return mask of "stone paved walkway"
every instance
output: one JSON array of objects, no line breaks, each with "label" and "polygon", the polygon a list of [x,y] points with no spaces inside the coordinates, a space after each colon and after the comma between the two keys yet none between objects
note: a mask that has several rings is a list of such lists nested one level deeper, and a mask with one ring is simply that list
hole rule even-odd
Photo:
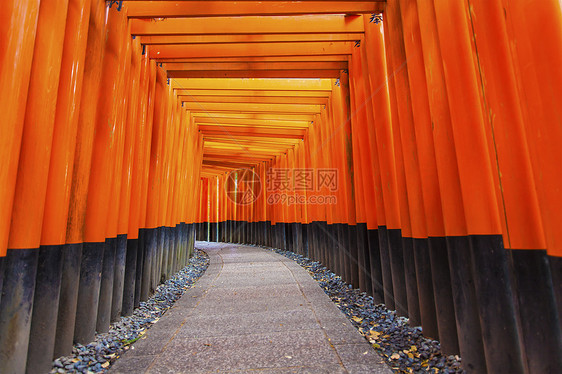
[{"label": "stone paved walkway", "polygon": [[293,261],[273,252],[254,247],[221,243],[197,242],[196,246],[210,254],[210,264],[205,274],[162,318],[115,363],[109,373],[337,373],[392,373],[380,357],[337,308],[308,273]]}]

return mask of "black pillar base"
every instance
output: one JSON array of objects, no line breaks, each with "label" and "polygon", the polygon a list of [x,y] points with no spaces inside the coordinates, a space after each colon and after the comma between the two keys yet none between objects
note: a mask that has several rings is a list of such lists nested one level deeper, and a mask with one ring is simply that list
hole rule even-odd
[{"label": "black pillar base", "polygon": [[96,331],[104,333],[108,331],[111,318],[111,306],[113,290],[115,259],[117,238],[106,238],[105,245],[105,249],[103,259],[99,297],[97,317],[96,327]]},{"label": "black pillar base", "polygon": [[2,290],[3,281],[5,269],[5,262],[6,257],[4,256],[5,257],[0,257],[0,302],[1,304]]},{"label": "black pillar base", "polygon": [[435,301],[433,289],[431,267],[429,255],[429,243],[427,238],[414,238],[414,255],[420,308],[421,324],[424,335],[433,339],[439,339],[439,334],[435,306]]},{"label": "black pillar base", "polygon": [[453,299],[454,302],[459,342],[459,348],[463,362],[463,368],[469,373],[486,373],[487,371],[477,301],[472,268],[473,268],[469,240],[468,236],[450,236],[446,237]]},{"label": "black pillar base", "polygon": [[406,279],[406,272],[404,260],[404,253],[402,245],[402,234],[400,229],[387,229],[388,240],[389,258],[390,262],[392,279],[395,308],[399,316],[408,316],[408,297]]},{"label": "black pillar base", "polygon": [[367,236],[367,223],[357,223],[357,235],[358,257],[358,264],[359,286],[360,290],[372,296],[373,292],[372,293],[370,274],[370,265]]},{"label": "black pillar base", "polygon": [[152,279],[156,272],[153,262],[155,258],[157,253],[158,237],[157,229],[149,229],[145,230],[144,237],[144,252],[145,258],[142,269],[139,269],[142,273],[141,289],[140,296],[140,301],[146,301],[150,296],[150,292],[152,284]]},{"label": "black pillar base", "polygon": [[94,243],[83,243],[82,259],[80,273],[79,289],[74,334],[74,339],[75,343],[85,344],[94,340],[96,327],[99,298],[103,260],[105,249],[105,242],[98,242]]},{"label": "black pillar base", "polygon": [[374,304],[380,304],[384,303],[384,294],[381,263],[380,259],[379,234],[377,229],[369,229],[367,232],[367,241],[369,253],[371,284],[373,295]]},{"label": "black pillar base", "polygon": [[555,257],[549,255],[548,257],[550,266],[553,286],[553,291],[557,306],[558,313],[558,317],[561,324],[562,324],[562,257]]},{"label": "black pillar base", "polygon": [[348,249],[349,253],[350,279],[351,286],[356,289],[359,288],[359,277],[358,254],[357,231],[357,227],[354,223],[354,225],[348,225],[349,231],[349,244]]},{"label": "black pillar base", "polygon": [[439,334],[439,338],[441,345],[441,351],[447,355],[460,354],[452,291],[447,248],[447,243],[445,237],[429,237],[429,246],[433,285]]},{"label": "black pillar base", "polygon": [[35,288],[39,251],[37,247],[32,249],[8,249],[6,260],[3,287],[2,304],[0,304],[0,368],[7,373],[23,373],[25,370],[31,323],[32,310]]},{"label": "black pillar base", "polygon": [[63,245],[52,245],[39,247],[39,255],[32,316],[28,350],[27,357],[27,365],[26,369],[27,373],[34,373],[47,372],[51,369],[54,352],[61,280]]},{"label": "black pillar base", "polygon": [[127,246],[127,234],[122,234],[117,236],[116,240],[115,267],[111,308],[111,322],[115,322],[120,318],[122,311],[126,266]]},{"label": "black pillar base", "polygon": [[309,225],[307,224],[302,224],[301,228],[302,238],[302,255],[308,258],[309,254],[308,237],[308,233]]},{"label": "black pillar base", "polygon": [[409,324],[412,326],[420,326],[421,324],[420,307],[415,263],[414,250],[414,243],[412,238],[407,237],[403,237],[401,242],[404,261],[405,279],[407,298]]},{"label": "black pillar base", "polygon": [[139,239],[127,239],[127,243],[124,285],[123,290],[122,313],[123,316],[128,316],[133,313],[136,282],[137,267],[138,245]]},{"label": "black pillar base", "polygon": [[147,231],[152,229],[139,229],[139,233],[138,237],[136,255],[136,262],[134,288],[134,299],[133,308],[139,307],[143,274],[142,270],[144,266],[145,259],[146,245],[146,235]]},{"label": "black pillar base", "polygon": [[54,347],[54,357],[59,357],[68,355],[72,352],[76,314],[78,296],[83,243],[77,244],[68,244],[63,247],[62,256],[62,272],[60,289],[60,293],[56,329],[56,335]]},{"label": "black pillar base", "polygon": [[516,374],[524,372],[519,343],[519,335],[517,329],[515,312],[507,259],[507,252],[504,248],[501,235],[470,235],[474,276],[479,310],[486,361],[488,372],[500,374],[505,373]]},{"label": "black pillar base", "polygon": [[517,291],[521,327],[527,362],[530,373],[562,373],[562,340],[560,332],[560,327],[547,254],[545,250],[510,250],[516,277]]},{"label": "black pillar base", "polygon": [[384,303],[388,309],[393,310],[395,309],[394,294],[392,272],[389,249],[388,238],[388,229],[384,226],[379,226],[378,230],[379,238],[379,244],[381,259],[381,263],[382,275],[384,290]]}]

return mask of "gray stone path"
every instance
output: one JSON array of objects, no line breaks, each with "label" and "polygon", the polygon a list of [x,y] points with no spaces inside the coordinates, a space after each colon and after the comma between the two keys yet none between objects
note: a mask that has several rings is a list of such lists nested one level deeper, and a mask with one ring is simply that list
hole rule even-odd
[{"label": "gray stone path", "polygon": [[110,372],[115,373],[325,373],[392,373],[382,359],[350,323],[307,272],[293,261],[273,252],[254,247],[221,243],[197,242],[196,246],[210,254],[210,264],[206,272],[193,288],[189,289],[164,316],[115,363]]}]

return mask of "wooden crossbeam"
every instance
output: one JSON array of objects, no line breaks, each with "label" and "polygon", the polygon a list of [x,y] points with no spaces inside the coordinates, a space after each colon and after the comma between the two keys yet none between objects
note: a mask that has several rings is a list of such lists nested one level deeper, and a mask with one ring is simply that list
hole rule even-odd
[{"label": "wooden crossbeam", "polygon": [[332,82],[328,79],[294,79],[290,80],[286,79],[175,79],[171,81],[176,89],[201,89],[228,90],[283,91],[332,91]]},{"label": "wooden crossbeam", "polygon": [[293,146],[299,142],[299,139],[284,138],[280,138],[270,137],[272,138],[249,136],[244,136],[244,135],[235,137],[223,136],[211,135],[209,136],[204,136],[204,140],[217,143],[239,144],[246,145],[261,145],[271,147],[274,149],[278,148],[285,149]]},{"label": "wooden crossbeam", "polygon": [[218,112],[232,112],[251,113],[258,112],[281,113],[303,113],[312,114],[321,113],[322,105],[294,104],[267,104],[245,103],[202,103],[186,102],[184,107],[188,110],[193,111]]},{"label": "wooden crossbeam", "polygon": [[193,89],[180,89],[176,88],[175,93],[183,98],[190,97],[202,98],[206,100],[210,100],[214,98],[218,100],[227,100],[234,99],[237,97],[269,98],[273,98],[280,99],[280,98],[293,99],[307,98],[314,99],[326,99],[330,97],[331,93],[328,91],[268,91],[264,90],[260,91],[252,90],[215,90]]},{"label": "wooden crossbeam", "polygon": [[237,160],[241,162],[252,162],[256,161],[261,162],[270,160],[272,157],[268,156],[264,157],[263,156],[255,157],[251,155],[239,154],[229,154],[208,152],[204,154],[203,158],[209,160],[226,160],[224,159],[233,160]]},{"label": "wooden crossbeam", "polygon": [[169,44],[221,44],[230,43],[234,44],[245,43],[268,43],[291,42],[314,42],[337,41],[353,41],[360,40],[362,33],[315,33],[313,34],[236,34],[214,35],[207,34],[203,35],[150,35],[140,36],[141,43],[146,45]]},{"label": "wooden crossbeam", "polygon": [[270,137],[275,136],[281,138],[301,139],[306,135],[306,130],[296,129],[285,130],[281,132],[279,129],[261,128],[253,128],[249,127],[245,128],[227,127],[211,127],[209,126],[200,130],[206,135],[225,136],[230,136],[235,137],[241,135],[259,137]]},{"label": "wooden crossbeam", "polygon": [[302,104],[326,105],[328,100],[327,98],[319,97],[282,97],[240,96],[205,96],[183,95],[178,95],[178,99],[183,102],[215,103],[256,103],[279,104],[289,104],[293,103]]},{"label": "wooden crossbeam", "polygon": [[220,71],[233,70],[313,70],[334,70],[347,69],[349,65],[345,62],[282,62],[277,62],[195,62],[167,63],[163,64],[163,68],[168,71],[203,71],[216,70]]},{"label": "wooden crossbeam", "polygon": [[339,33],[364,33],[364,25],[362,16],[325,15],[304,16],[276,17],[262,17],[258,16],[240,17],[218,17],[210,19],[205,17],[195,18],[136,19],[130,21],[131,35],[195,35],[210,34],[214,35],[225,34],[283,34],[292,33],[296,34]]},{"label": "wooden crossbeam", "polygon": [[209,63],[201,62],[166,63],[163,66],[170,78],[335,78],[339,77],[340,70],[347,69],[347,62],[310,62],[213,62]]},{"label": "wooden crossbeam", "polygon": [[204,118],[211,118],[217,123],[221,121],[225,118],[252,119],[265,120],[265,121],[272,120],[303,121],[314,121],[314,115],[310,114],[298,114],[274,113],[276,114],[268,113],[246,113],[224,112],[225,113],[218,112],[192,111],[191,114],[197,122],[197,118],[201,117]]},{"label": "wooden crossbeam", "polygon": [[265,2],[259,1],[125,1],[129,18],[188,17],[265,16],[278,16],[312,14],[357,14],[381,12],[385,2],[377,1],[357,1],[337,2],[315,1],[269,1]]},{"label": "wooden crossbeam", "polygon": [[271,69],[272,70],[191,70],[168,71],[168,77],[171,78],[339,78],[341,70],[286,70],[275,70]]},{"label": "wooden crossbeam", "polygon": [[350,42],[287,42],[285,43],[262,43],[228,44],[180,45],[154,45],[149,50],[149,57],[156,59],[182,58],[187,59],[209,57],[239,57],[268,56],[280,56],[307,55],[311,56],[320,55],[347,55],[351,54],[354,43]]},{"label": "wooden crossbeam", "polygon": [[[331,62],[337,62],[335,61],[346,62],[349,60],[348,55],[318,55],[314,56],[302,55],[293,55],[289,56],[267,56],[237,57],[223,57],[225,56],[217,57],[193,58],[162,58],[158,59],[158,63],[170,63],[193,62],[207,62],[211,63],[216,62],[320,62],[324,61]],[[147,49],[151,49],[149,45]]]},{"label": "wooden crossbeam", "polygon": [[309,128],[310,122],[306,121],[297,121],[269,119],[232,118],[219,118],[199,117],[195,117],[194,120],[195,124],[200,125],[208,125],[231,126],[273,127],[282,128]]}]

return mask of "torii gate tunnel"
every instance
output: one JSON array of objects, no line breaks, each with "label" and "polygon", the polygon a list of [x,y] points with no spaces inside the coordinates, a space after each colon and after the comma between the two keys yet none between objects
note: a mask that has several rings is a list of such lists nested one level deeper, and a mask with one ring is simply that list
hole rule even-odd
[{"label": "torii gate tunnel", "polygon": [[251,243],[291,250],[319,261],[415,325],[421,325],[425,336],[440,340],[443,353],[461,355],[464,369],[471,373],[562,373],[561,316],[562,306],[562,2],[553,0],[222,1],[3,0],[0,12],[0,365],[1,373],[48,372],[53,358],[70,353],[73,343],[87,343],[152,294],[156,286],[185,265],[197,240]]}]

